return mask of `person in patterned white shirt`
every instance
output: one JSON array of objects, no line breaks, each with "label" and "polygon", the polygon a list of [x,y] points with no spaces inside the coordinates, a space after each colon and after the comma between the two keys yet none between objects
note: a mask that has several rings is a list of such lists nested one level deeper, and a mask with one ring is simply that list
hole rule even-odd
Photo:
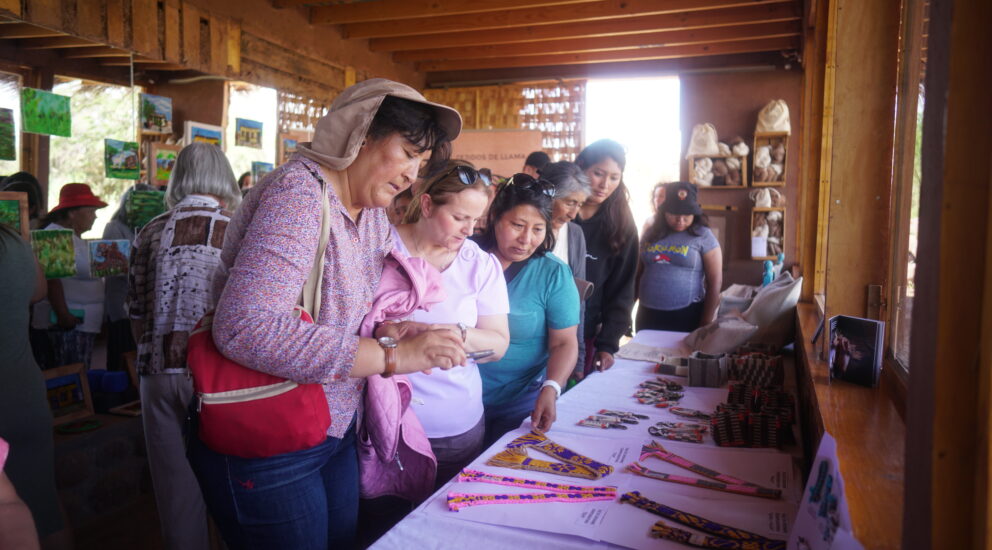
[{"label": "person in patterned white shirt", "polygon": [[193,143],[180,152],[166,192],[168,211],[149,222],[137,235],[130,266],[127,308],[137,349],[136,367],[139,374],[143,422],[150,468],[166,549],[209,549],[206,507],[195,476],[185,456],[183,429],[187,406],[193,395],[192,380],[187,374],[186,351],[189,335],[197,322],[212,306],[211,293],[214,273],[219,263],[225,232],[233,212],[241,202],[241,194],[231,168],[223,152],[216,146],[204,143]]}]

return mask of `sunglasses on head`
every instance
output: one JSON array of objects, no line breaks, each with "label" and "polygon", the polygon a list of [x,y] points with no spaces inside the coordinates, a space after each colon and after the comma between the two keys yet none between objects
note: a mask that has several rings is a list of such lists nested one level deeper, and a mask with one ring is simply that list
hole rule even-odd
[{"label": "sunglasses on head", "polygon": [[555,186],[552,182],[542,179],[535,179],[525,174],[516,174],[506,182],[506,186],[513,186],[522,190],[529,190],[541,193],[549,197],[554,198],[556,193]]},{"label": "sunglasses on head", "polygon": [[471,185],[480,179],[484,185],[488,187],[492,184],[491,172],[487,169],[477,170],[471,167],[463,165],[457,165],[444,174],[438,181],[446,178],[453,173],[456,173],[460,182],[465,185]]}]

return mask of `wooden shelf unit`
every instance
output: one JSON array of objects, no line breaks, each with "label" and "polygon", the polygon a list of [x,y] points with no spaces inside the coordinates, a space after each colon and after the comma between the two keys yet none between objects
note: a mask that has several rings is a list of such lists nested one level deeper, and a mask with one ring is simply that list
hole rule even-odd
[{"label": "wooden shelf unit", "polygon": [[786,150],[786,156],[782,163],[783,169],[780,179],[775,181],[759,181],[753,172],[752,166],[751,183],[752,187],[784,187],[786,184],[786,170],[789,153],[789,147],[788,143],[790,132],[756,132],[754,138],[752,154],[756,157],[757,151],[760,146],[770,145],[780,139]]},{"label": "wooden shelf unit", "polygon": [[[784,252],[785,246],[785,219],[786,207],[753,207],[750,218],[749,233],[753,231],[755,215],[757,213],[765,213],[778,211],[782,213],[782,222],[781,220],[782,233],[780,245]],[[753,256],[752,254],[752,260],[758,260],[762,261],[767,260],[777,260],[777,255]]]},{"label": "wooden shelf unit", "polygon": [[[689,182],[695,184],[701,189],[742,189],[747,187],[747,156],[740,157],[736,155],[691,155],[687,157],[688,169],[688,178]],[[721,186],[707,185],[703,185],[695,181],[694,172],[694,165],[696,160],[702,158],[719,159],[738,158],[742,162],[739,170],[741,184],[734,186],[725,185]]]}]

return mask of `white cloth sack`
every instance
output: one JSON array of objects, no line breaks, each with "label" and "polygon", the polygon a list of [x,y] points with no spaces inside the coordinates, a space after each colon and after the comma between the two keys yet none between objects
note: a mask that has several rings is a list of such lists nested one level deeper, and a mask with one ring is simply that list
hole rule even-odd
[{"label": "white cloth sack", "polygon": [[771,192],[766,188],[754,190],[750,193],[750,197],[754,202],[756,207],[760,208],[767,207],[771,207],[772,205]]},{"label": "white cloth sack", "polygon": [[760,111],[756,128],[756,132],[791,132],[789,109],[785,101],[781,99],[777,99],[770,102]]},{"label": "white cloth sack", "polygon": [[738,316],[728,316],[719,318],[713,322],[697,329],[685,337],[684,344],[694,351],[699,351],[709,354],[723,354],[732,352],[749,340],[759,328]]},{"label": "white cloth sack", "polygon": [[788,271],[781,274],[777,279],[767,286],[762,288],[755,296],[750,306],[743,314],[744,320],[759,327],[751,339],[751,343],[762,343],[781,347],[789,343],[792,339],[795,324],[794,311],[800,295],[803,278],[794,279]]},{"label": "white cloth sack", "polygon": [[710,123],[697,124],[693,129],[686,157],[693,156],[716,156],[720,154],[718,145],[717,132],[714,125]]}]

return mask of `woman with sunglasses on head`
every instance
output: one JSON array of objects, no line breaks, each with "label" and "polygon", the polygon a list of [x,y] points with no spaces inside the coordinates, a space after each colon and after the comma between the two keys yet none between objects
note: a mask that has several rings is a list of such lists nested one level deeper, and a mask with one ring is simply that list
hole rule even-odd
[{"label": "woman with sunglasses on head", "polygon": [[[425,182],[414,198],[403,223],[395,228],[394,238],[399,252],[423,259],[440,271],[446,298],[426,311],[418,310],[412,314],[409,321],[378,328],[376,335],[410,334],[426,328],[448,328],[460,339],[466,351],[494,350],[494,354],[478,361],[482,363],[501,359],[509,343],[507,320],[508,304],[505,284],[497,260],[469,239],[477,219],[483,215],[489,200],[487,187],[492,184],[488,174],[477,172],[469,163],[454,161],[440,175]],[[413,408],[429,439],[438,462],[437,485],[444,484],[482,451],[484,432],[481,376],[475,361],[469,360],[465,368],[414,374],[408,377],[413,386]]]},{"label": "woman with sunglasses on head", "polygon": [[615,141],[605,139],[594,142],[581,151],[575,162],[588,176],[591,186],[591,193],[581,208],[576,222],[582,228],[587,244],[586,278],[596,286],[586,305],[584,328],[586,347],[585,375],[594,370],[605,370],[613,365],[620,338],[630,329],[632,308],[635,298],[635,277],[637,265],[638,241],[637,229],[628,203],[629,193],[622,180],[626,160],[623,147]]},{"label": "woman with sunglasses on head", "polygon": [[507,432],[516,428],[530,414],[534,430],[548,431],[556,417],[555,403],[575,366],[578,355],[577,326],[579,322],[579,298],[572,273],[568,266],[551,252],[555,246],[555,237],[552,231],[555,184],[544,179],[536,180],[523,173],[513,176],[498,192],[490,208],[487,230],[479,240],[482,247],[495,255],[503,271],[510,300],[510,346],[501,360],[482,367],[483,397],[485,408],[487,444],[491,444]]}]

